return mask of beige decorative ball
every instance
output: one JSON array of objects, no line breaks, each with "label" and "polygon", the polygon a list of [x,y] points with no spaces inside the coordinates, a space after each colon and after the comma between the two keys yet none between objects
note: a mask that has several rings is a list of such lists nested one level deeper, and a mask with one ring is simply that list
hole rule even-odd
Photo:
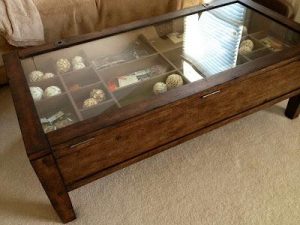
[{"label": "beige decorative ball", "polygon": [[68,59],[62,58],[63,59],[60,59],[56,62],[57,70],[59,73],[64,73],[69,72],[71,68],[71,64]]},{"label": "beige decorative ball", "polygon": [[86,99],[83,104],[83,108],[88,109],[86,108],[90,108],[97,105],[98,103],[98,101],[97,100],[93,98],[88,98],[90,99]]},{"label": "beige decorative ball", "polygon": [[243,41],[242,40],[240,47],[246,47],[250,49],[251,49],[251,52],[253,50],[254,46],[254,42],[252,40],[248,39]]},{"label": "beige decorative ball", "polygon": [[47,88],[46,88],[44,92],[44,97],[46,98],[50,98],[61,94],[62,92],[60,88],[56,86],[51,86]]},{"label": "beige decorative ball", "polygon": [[39,87],[30,87],[30,91],[33,98],[34,102],[37,102],[41,100],[43,96],[44,90]]},{"label": "beige decorative ball", "polygon": [[98,103],[105,101],[106,97],[106,96],[105,92],[101,89],[93,89],[90,93],[90,97],[95,99],[95,101],[96,99]]},{"label": "beige decorative ball", "polygon": [[52,78],[56,76],[52,73],[45,73],[43,77],[43,80],[51,79]]},{"label": "beige decorative ball", "polygon": [[153,91],[155,95],[156,93],[156,95],[161,94],[167,92],[167,86],[166,84],[162,82],[160,82],[156,83],[153,87]]},{"label": "beige decorative ball", "polygon": [[73,64],[73,69],[74,71],[82,69],[86,67],[84,63],[80,62],[80,63]]},{"label": "beige decorative ball", "polygon": [[252,52],[252,48],[251,48],[248,46],[241,46],[239,50],[239,53],[242,54],[248,54]]},{"label": "beige decorative ball", "polygon": [[84,63],[84,61],[83,57],[79,56],[75,56],[72,60],[72,65],[74,66],[76,64],[80,63]]},{"label": "beige decorative ball", "polygon": [[167,88],[168,90],[178,87],[182,86],[184,82],[183,81],[182,77],[179,75],[177,74],[173,74],[169,76],[168,77],[166,81]]},{"label": "beige decorative ball", "polygon": [[37,82],[43,80],[44,73],[40,71],[33,71],[29,74],[29,78],[30,82]]}]

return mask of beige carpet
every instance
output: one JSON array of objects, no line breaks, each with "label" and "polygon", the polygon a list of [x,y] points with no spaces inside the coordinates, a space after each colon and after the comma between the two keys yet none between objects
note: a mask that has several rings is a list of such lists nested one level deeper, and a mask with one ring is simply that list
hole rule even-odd
[{"label": "beige carpet", "polygon": [[[226,126],[122,170],[75,191],[71,192],[71,197],[78,216],[77,220],[70,224],[98,225],[215,225],[300,225],[300,119],[292,121],[287,119],[283,116],[285,102]],[[9,90],[3,87],[0,91],[0,140],[1,146],[0,155],[0,225],[31,225],[60,224],[27,160]]]}]

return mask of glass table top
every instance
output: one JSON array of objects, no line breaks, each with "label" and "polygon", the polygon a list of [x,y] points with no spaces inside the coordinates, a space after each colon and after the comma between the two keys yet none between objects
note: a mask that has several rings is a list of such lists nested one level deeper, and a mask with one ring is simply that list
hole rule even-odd
[{"label": "glass table top", "polygon": [[36,56],[22,60],[22,64],[35,105],[45,132],[46,133],[60,129],[83,120],[116,110],[120,110],[125,106],[163,95],[172,90],[196,81],[204,80],[219,73],[257,59],[298,45],[300,38],[299,34],[250,9],[238,3],[229,5],[151,26],[106,38]]}]

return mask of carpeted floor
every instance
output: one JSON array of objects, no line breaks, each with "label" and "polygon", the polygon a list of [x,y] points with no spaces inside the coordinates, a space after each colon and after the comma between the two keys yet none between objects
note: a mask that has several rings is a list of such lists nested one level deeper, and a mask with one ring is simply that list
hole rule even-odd
[{"label": "carpeted floor", "polygon": [[[191,225],[296,225],[300,225],[300,118],[293,121],[286,119],[283,115],[285,102],[264,111],[257,113],[181,145],[108,176],[82,188],[71,192],[71,197],[79,219],[69,224],[96,225]],[[0,88],[0,141],[1,145],[0,154],[0,225],[33,225],[60,224],[58,219],[51,207],[26,157],[10,93],[8,88]]]}]

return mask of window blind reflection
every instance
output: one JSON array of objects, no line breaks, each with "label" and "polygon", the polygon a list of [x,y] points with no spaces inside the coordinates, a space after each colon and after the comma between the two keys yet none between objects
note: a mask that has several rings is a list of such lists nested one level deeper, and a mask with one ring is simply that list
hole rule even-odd
[{"label": "window blind reflection", "polygon": [[241,41],[243,29],[243,23],[245,19],[246,8],[239,4],[235,4],[198,14],[192,15],[185,18],[184,55],[185,58],[193,63],[199,70],[202,73],[206,76],[210,76],[223,71],[227,70],[236,66],[240,41]]}]

